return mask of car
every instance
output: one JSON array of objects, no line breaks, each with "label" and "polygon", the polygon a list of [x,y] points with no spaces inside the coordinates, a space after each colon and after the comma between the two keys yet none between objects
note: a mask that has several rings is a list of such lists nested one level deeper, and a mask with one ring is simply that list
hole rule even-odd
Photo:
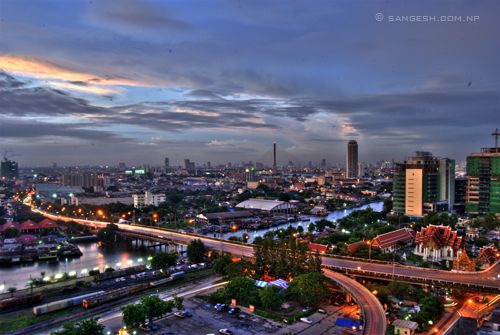
[{"label": "car", "polygon": [[191,317],[193,316],[192,312],[191,312],[187,310],[181,310],[183,311],[178,311],[174,313],[174,317],[175,316],[179,318]]},{"label": "car", "polygon": [[216,304],[214,307],[216,311],[221,312],[225,311],[227,309],[227,305],[226,304],[222,304],[218,303],[220,304]]},{"label": "car", "polygon": [[227,329],[219,329],[219,333],[225,335],[231,335],[234,333],[231,330]]},{"label": "car", "polygon": [[241,311],[240,308],[236,307],[231,307],[228,312],[228,314],[236,315],[237,314]]},{"label": "car", "polygon": [[318,308],[317,311],[318,313],[325,314],[327,313],[325,309],[321,308]]},{"label": "car", "polygon": [[306,317],[302,317],[301,319],[300,317],[300,321],[308,324],[312,324],[313,322],[312,320]]},{"label": "car", "polygon": [[311,309],[311,307],[304,307],[302,310],[303,313],[309,312]]},{"label": "car", "polygon": [[293,323],[288,319],[284,318],[283,321],[283,323],[288,324]]}]

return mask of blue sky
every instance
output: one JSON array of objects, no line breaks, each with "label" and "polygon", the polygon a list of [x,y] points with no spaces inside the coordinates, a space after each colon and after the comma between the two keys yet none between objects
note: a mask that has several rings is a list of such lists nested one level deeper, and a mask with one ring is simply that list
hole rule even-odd
[{"label": "blue sky", "polygon": [[[489,134],[500,124],[500,84],[498,22],[499,3],[495,1],[313,1],[23,1],[3,0],[0,4],[0,149],[14,151],[23,165],[98,163],[160,164],[166,155],[176,164],[188,157],[198,162],[255,161],[269,162],[272,143],[277,141],[281,161],[318,161],[325,157],[332,164],[344,164],[346,143],[350,139],[359,140],[361,160],[367,162],[383,159],[401,159],[417,150],[429,150],[438,155],[461,159],[468,153],[493,142]],[[390,17],[431,16],[439,22],[389,22]],[[439,21],[443,17],[476,17],[473,22]],[[385,16],[381,23],[374,18],[377,12]]]}]

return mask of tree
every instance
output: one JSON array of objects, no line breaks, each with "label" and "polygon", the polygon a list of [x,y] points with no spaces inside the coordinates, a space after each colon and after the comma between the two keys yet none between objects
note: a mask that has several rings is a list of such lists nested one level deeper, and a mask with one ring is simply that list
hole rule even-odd
[{"label": "tree", "polygon": [[243,276],[248,276],[249,272],[253,269],[253,265],[250,261],[244,260],[240,260],[235,262],[231,261],[226,267],[226,274],[229,278],[233,278]]},{"label": "tree", "polygon": [[68,322],[63,324],[62,330],[51,333],[51,334],[56,335],[102,335],[103,333],[104,327],[101,323],[100,325],[94,317],[89,319],[76,322]]},{"label": "tree", "polygon": [[314,231],[316,227],[315,227],[314,223],[310,223],[308,226],[308,230],[309,232],[313,232]]},{"label": "tree", "polygon": [[121,308],[123,312],[123,321],[127,327],[132,329],[137,328],[145,321],[146,317],[146,312],[142,304],[130,304]]},{"label": "tree", "polygon": [[231,280],[227,285],[225,290],[227,298],[237,299],[238,304],[242,305],[251,304],[255,304],[258,300],[258,295],[257,288],[255,285],[255,281],[244,277],[236,277]]},{"label": "tree", "polygon": [[393,200],[390,198],[386,198],[383,203],[383,212],[385,213],[390,213],[393,207]]},{"label": "tree", "polygon": [[148,296],[143,296],[140,301],[140,304],[143,306],[145,315],[150,321],[167,313],[171,312],[173,306],[173,302],[171,301],[166,302],[161,299],[156,295],[150,295]]},{"label": "tree", "polygon": [[6,229],[3,233],[4,238],[15,238],[20,236],[20,231],[15,228],[11,228],[13,227]]},{"label": "tree", "polygon": [[166,269],[171,266],[174,266],[176,263],[178,258],[178,254],[174,252],[164,253],[165,252],[161,252],[155,255],[154,255],[151,261],[151,265],[153,269]]},{"label": "tree", "polygon": [[231,257],[227,255],[222,255],[214,260],[212,264],[215,271],[217,273],[224,276],[227,275],[227,267],[231,262]]},{"label": "tree", "polygon": [[184,308],[183,301],[184,303],[184,298],[182,297],[174,296],[173,303],[174,307],[178,310],[183,310]]},{"label": "tree", "polygon": [[259,294],[259,298],[262,306],[265,309],[272,309],[281,306],[283,300],[282,299],[279,288],[275,286],[268,286],[265,288],[260,290],[258,294]]},{"label": "tree", "polygon": [[303,274],[294,278],[289,288],[290,294],[294,297],[302,304],[306,306],[311,306],[315,307],[325,300],[329,293],[328,289],[325,285],[325,279],[321,273],[315,272]]},{"label": "tree", "polygon": [[203,242],[199,239],[198,239],[191,241],[187,248],[187,254],[190,261],[194,263],[198,263],[203,261],[205,254],[205,246]]}]

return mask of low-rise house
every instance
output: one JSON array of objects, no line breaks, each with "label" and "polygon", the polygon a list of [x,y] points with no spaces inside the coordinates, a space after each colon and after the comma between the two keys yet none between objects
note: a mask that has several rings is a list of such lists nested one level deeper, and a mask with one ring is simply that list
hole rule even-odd
[{"label": "low-rise house", "polygon": [[397,335],[414,335],[419,324],[413,321],[401,319],[396,319],[392,324],[394,327],[394,334]]}]

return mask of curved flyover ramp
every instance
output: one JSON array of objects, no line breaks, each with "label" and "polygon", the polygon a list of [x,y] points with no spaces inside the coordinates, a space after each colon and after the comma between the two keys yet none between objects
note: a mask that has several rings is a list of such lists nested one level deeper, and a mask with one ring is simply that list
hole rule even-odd
[{"label": "curved flyover ramp", "polygon": [[382,335],[386,333],[387,321],[386,322],[385,312],[382,306],[376,297],[366,288],[361,284],[354,280],[346,276],[328,269],[324,269],[324,275],[328,278],[336,282],[350,294],[359,305],[362,311],[364,319],[363,335]]}]

